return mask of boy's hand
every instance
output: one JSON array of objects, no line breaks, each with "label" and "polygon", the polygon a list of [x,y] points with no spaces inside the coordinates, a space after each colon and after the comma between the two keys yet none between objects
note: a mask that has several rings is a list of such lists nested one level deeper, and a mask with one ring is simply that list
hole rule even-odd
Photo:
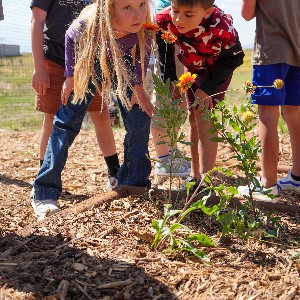
[{"label": "boy's hand", "polygon": [[67,104],[71,93],[74,89],[74,77],[67,77],[63,84],[61,94],[61,101],[63,105],[65,105]]},{"label": "boy's hand", "polygon": [[194,109],[196,113],[200,114],[201,113],[205,110],[209,110],[213,108],[213,106],[212,97],[211,97],[203,91],[199,89],[198,89],[195,94],[195,98],[197,99],[198,97],[199,101],[199,105],[198,105],[192,109]]},{"label": "boy's hand", "polygon": [[45,67],[44,69],[35,69],[33,74],[32,81],[32,86],[36,93],[40,95],[45,95],[48,88],[50,88],[50,80],[49,75]]},{"label": "boy's hand", "polygon": [[153,105],[148,98],[145,93],[143,87],[139,86],[135,86],[134,88],[134,92],[132,95],[130,103],[131,107],[133,107],[133,105],[137,104],[140,106],[141,110],[145,112],[151,119],[154,113],[156,113],[156,111]]}]

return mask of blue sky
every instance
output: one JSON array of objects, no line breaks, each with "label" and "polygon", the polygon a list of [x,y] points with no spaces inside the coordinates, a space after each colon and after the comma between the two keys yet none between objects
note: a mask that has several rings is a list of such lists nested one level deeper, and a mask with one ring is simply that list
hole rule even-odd
[{"label": "blue sky", "polygon": [[[21,45],[21,52],[31,52],[30,39],[30,25],[31,11],[29,7],[31,0],[2,0],[4,12],[5,20],[0,22],[0,43],[13,44]],[[241,0],[216,0],[216,4],[226,12],[232,15],[234,22],[234,27],[238,30],[241,42],[243,46],[248,46],[253,44],[255,25],[255,21],[246,22],[240,15],[240,10]]]}]

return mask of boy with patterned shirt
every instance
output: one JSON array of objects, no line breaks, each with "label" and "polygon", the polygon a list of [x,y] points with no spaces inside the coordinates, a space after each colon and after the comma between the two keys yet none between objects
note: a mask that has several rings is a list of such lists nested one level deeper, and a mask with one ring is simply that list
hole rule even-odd
[{"label": "boy with patterned shirt", "polygon": [[[156,21],[160,28],[173,34],[176,38],[175,43],[179,46],[180,50],[178,57],[179,61],[184,65],[187,71],[197,75],[196,80],[192,87],[186,91],[186,99],[189,110],[189,121],[191,126],[190,137],[192,143],[191,147],[192,165],[191,175],[179,189],[182,191],[186,190],[186,182],[194,182],[193,189],[197,187],[203,174],[214,168],[216,159],[218,143],[210,141],[217,134],[210,134],[209,129],[211,125],[210,121],[203,118],[203,108],[210,109],[215,105],[217,101],[223,100],[234,70],[243,63],[244,54],[241,45],[239,41],[238,34],[233,25],[231,16],[226,14],[214,4],[214,0],[173,0],[170,7],[163,10],[156,15]],[[174,44],[166,44],[161,37],[161,33],[159,33],[157,39],[161,68],[164,80],[170,79],[172,81],[177,80],[174,59]],[[196,97],[201,100],[200,105],[192,106]],[[209,96],[217,93],[222,93],[215,96]]]}]

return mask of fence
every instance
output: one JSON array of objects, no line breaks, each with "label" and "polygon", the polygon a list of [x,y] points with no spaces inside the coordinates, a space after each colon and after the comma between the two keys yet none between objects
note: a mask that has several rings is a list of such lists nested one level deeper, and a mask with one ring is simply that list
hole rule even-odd
[{"label": "fence", "polygon": [[31,86],[31,81],[33,68],[30,41],[30,21],[31,15],[30,4],[30,0],[0,0],[0,112],[1,116],[0,121],[0,130],[6,129],[23,130],[34,130],[41,127],[42,115],[34,110],[34,92]]}]

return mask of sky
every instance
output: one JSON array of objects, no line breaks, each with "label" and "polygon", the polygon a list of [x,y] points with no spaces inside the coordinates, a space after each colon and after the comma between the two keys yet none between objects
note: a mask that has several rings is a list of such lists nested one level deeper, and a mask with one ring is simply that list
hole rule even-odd
[{"label": "sky", "polygon": [[[16,44],[21,46],[21,52],[31,52],[30,39],[30,21],[31,15],[30,4],[31,0],[2,0],[2,2],[4,13],[4,21],[0,21],[0,44]],[[231,14],[234,21],[234,25],[238,32],[243,47],[251,48],[253,44],[255,28],[255,21],[246,22],[240,15],[240,10],[241,0],[216,0],[216,4],[227,13]]]}]

